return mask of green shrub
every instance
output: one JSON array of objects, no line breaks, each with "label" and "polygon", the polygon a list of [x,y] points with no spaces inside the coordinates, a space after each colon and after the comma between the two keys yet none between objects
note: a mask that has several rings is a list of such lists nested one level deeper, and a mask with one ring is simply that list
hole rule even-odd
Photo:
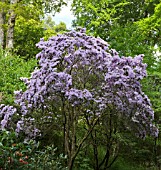
[{"label": "green shrub", "polygon": [[114,163],[110,169],[111,170],[145,170],[145,167],[137,165],[134,165],[134,163],[129,162],[122,158],[118,158],[118,160]]},{"label": "green shrub", "polygon": [[16,170],[14,169],[19,170],[25,169],[24,170],[28,167],[29,162],[28,161],[33,150],[36,146],[34,142],[35,141],[30,141],[27,143],[21,143],[20,141],[18,142],[16,134],[13,132],[11,132],[4,130],[0,132],[0,168],[3,169],[11,170],[9,169]]},{"label": "green shrub", "polygon": [[13,93],[16,90],[22,89],[23,90],[25,89],[25,85],[24,84],[20,79],[22,77],[30,77],[30,74],[34,69],[37,63],[36,59],[32,59],[28,61],[26,61],[21,58],[17,56],[14,56],[8,53],[1,50],[0,51],[0,103],[11,104],[12,104],[14,100]]},{"label": "green shrub", "polygon": [[22,58],[28,59],[35,58],[35,55],[38,53],[39,49],[35,47],[37,46],[35,45],[44,35],[44,29],[41,21],[40,20],[32,19],[26,19],[22,17],[18,17],[16,20],[15,30],[14,39],[15,37],[14,46],[15,47],[14,52],[16,52],[16,54],[21,56],[21,58],[24,57]]},{"label": "green shrub", "polygon": [[23,142],[19,140],[14,132],[11,132],[4,130],[0,132],[0,169],[15,170],[29,170],[27,169],[34,170],[42,170],[46,169],[51,170],[67,170],[66,166],[65,168],[64,165],[65,160],[66,162],[66,157],[61,154],[56,154],[56,150],[53,146],[49,146],[42,148],[44,149],[39,149],[39,143],[32,140],[25,142]]}]

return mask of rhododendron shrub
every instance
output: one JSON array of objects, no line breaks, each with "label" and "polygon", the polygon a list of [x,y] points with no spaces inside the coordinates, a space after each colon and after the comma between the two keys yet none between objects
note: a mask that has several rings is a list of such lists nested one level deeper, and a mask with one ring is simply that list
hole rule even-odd
[{"label": "rhododendron shrub", "polygon": [[[81,29],[77,32],[73,31],[60,35],[51,38],[47,41],[41,40],[36,46],[41,49],[41,52],[36,56],[39,62],[39,67],[32,73],[30,78],[22,78],[27,87],[27,91],[16,91],[15,94],[16,98],[15,103],[19,105],[22,118],[18,120],[16,131],[19,132],[24,131],[30,138],[42,133],[46,125],[58,124],[64,135],[64,140],[65,152],[68,156],[69,169],[71,169],[75,158],[84,142],[92,131],[99,120],[105,115],[112,114],[116,116],[121,117],[126,121],[126,127],[127,127],[144,138],[147,133],[153,136],[158,136],[158,130],[153,124],[154,114],[148,97],[142,92],[140,82],[146,75],[146,64],[143,63],[143,55],[139,55],[133,58],[131,57],[120,57],[114,49],[110,49],[108,44],[101,39],[92,37],[85,34],[85,29]],[[78,127],[80,122],[88,123],[89,127],[85,133],[83,138],[78,140],[77,135]],[[3,122],[9,119],[2,116],[2,128],[7,127]],[[2,110],[0,114],[12,115],[12,113]]]}]

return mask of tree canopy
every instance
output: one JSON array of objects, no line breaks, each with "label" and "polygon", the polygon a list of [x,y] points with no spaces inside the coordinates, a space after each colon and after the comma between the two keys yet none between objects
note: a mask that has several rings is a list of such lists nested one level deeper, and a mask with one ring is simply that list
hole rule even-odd
[{"label": "tree canopy", "polygon": [[[154,113],[151,107],[150,99],[142,92],[140,82],[146,75],[146,64],[142,64],[143,56],[139,55],[134,58],[130,57],[120,57],[114,49],[110,49],[108,44],[100,38],[95,38],[91,36],[87,36],[84,29],[80,29],[79,32],[73,31],[60,35],[51,38],[47,41],[41,40],[37,45],[42,51],[36,55],[39,62],[39,67],[32,73],[30,78],[21,78],[27,86],[27,90],[23,92],[22,90],[15,92],[16,97],[15,102],[19,107],[19,112],[15,107],[1,105],[1,114],[3,118],[1,121],[1,129],[9,128],[13,122],[12,121],[12,117],[18,112],[22,117],[17,123],[16,132],[19,133],[22,131],[30,138],[37,136],[40,133],[44,134],[44,128],[59,123],[60,128],[64,135],[64,139],[63,143],[64,148],[64,152],[68,157],[68,168],[72,170],[76,156],[80,151],[86,140],[93,131],[98,123],[100,127],[102,124],[97,122],[102,122],[103,130],[106,123],[110,121],[110,125],[107,125],[107,128],[111,128],[111,131],[107,132],[110,138],[112,138],[112,131],[120,128],[119,122],[128,129],[131,130],[139,136],[143,138],[148,134],[157,137],[158,135],[158,129],[153,125]],[[83,135],[83,139],[79,139],[79,131],[78,131],[81,121],[83,121],[84,126],[89,126]],[[97,167],[105,166],[104,168],[110,166],[108,162],[109,157],[105,156],[106,162],[100,163]],[[106,151],[110,152],[108,147]],[[117,122],[117,128],[115,125]]]}]

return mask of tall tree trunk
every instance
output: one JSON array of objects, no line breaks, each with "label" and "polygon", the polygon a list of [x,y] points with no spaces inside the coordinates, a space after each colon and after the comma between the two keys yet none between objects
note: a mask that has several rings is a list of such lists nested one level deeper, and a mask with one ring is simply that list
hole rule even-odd
[{"label": "tall tree trunk", "polygon": [[14,9],[13,9],[19,1],[20,0],[10,0],[11,10],[10,8],[9,12],[8,27],[6,37],[6,47],[7,49],[11,49],[13,48],[14,36],[14,28],[15,24],[16,16]]},{"label": "tall tree trunk", "polygon": [[[5,37],[4,29],[3,25],[5,24],[5,13],[3,9],[1,9],[0,12],[0,48],[2,48],[3,50],[4,46],[4,35]],[[5,2],[5,0],[2,0],[2,2]]]},{"label": "tall tree trunk", "polygon": [[[73,169],[75,159],[77,156],[79,152],[82,147],[83,144],[87,139],[92,132],[99,119],[99,117],[97,117],[93,122],[91,127],[90,128],[86,133],[85,135],[84,133],[84,137],[77,143],[77,148],[74,149],[76,150],[73,150],[71,155],[70,156],[69,160],[68,161],[68,169],[71,170]],[[76,125],[77,124],[73,125],[76,126]],[[76,144],[76,142],[73,143]]]}]

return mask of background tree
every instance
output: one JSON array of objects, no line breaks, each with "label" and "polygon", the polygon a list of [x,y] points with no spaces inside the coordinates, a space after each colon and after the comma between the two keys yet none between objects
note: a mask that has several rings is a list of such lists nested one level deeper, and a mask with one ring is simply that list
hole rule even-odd
[{"label": "background tree", "polygon": [[48,14],[47,18],[45,18],[43,22],[44,22],[44,26],[43,26],[45,30],[44,31],[44,39],[46,40],[51,37],[58,34],[61,34],[67,31],[66,24],[64,22],[60,22],[60,23],[56,25],[51,16],[49,15]]},{"label": "background tree", "polygon": [[[14,0],[6,1],[8,0],[3,0],[1,1],[0,16],[0,27],[1,35],[0,37],[1,47],[11,49],[13,48],[14,40],[14,29],[15,25],[16,17],[20,16],[25,15],[29,17],[32,16],[29,14],[33,13],[32,14],[34,13],[34,17],[36,16],[37,18],[37,14],[39,14],[38,17],[40,21],[40,18],[45,15],[43,14],[46,13],[50,12],[54,10],[54,12],[59,11],[62,5],[66,4],[63,0],[53,1],[52,0],[42,1],[40,0],[36,1],[28,0],[30,1],[22,0]],[[35,9],[34,10],[34,11],[31,10]],[[28,11],[27,12],[27,13],[24,12]],[[6,29],[4,27],[5,25]]]},{"label": "background tree", "polygon": [[43,22],[39,20],[33,19],[26,19],[23,17],[17,17],[15,27],[15,31],[14,35],[15,39],[14,44],[15,47],[13,51],[22,58],[28,59],[35,58],[35,55],[40,51],[36,48],[36,44],[40,39],[40,38],[44,37],[44,31]]},{"label": "background tree", "polygon": [[44,18],[43,20],[36,19],[32,18],[33,19],[22,17],[17,17],[17,18],[15,26],[15,37],[14,46],[15,46],[14,50],[13,50],[16,54],[21,56],[21,58],[26,58],[24,59],[28,60],[32,58],[35,58],[35,56],[39,51],[40,50],[36,47],[36,43],[39,42],[40,38],[43,38],[47,40],[50,37],[58,34],[62,34],[62,33],[67,31],[65,23],[61,22],[57,26],[55,23],[52,19],[51,17]]},{"label": "background tree", "polygon": [[2,0],[0,3],[1,8],[0,9],[0,47],[3,48],[4,46],[4,30],[5,16],[5,5],[4,4],[5,0]]},{"label": "background tree", "polygon": [[14,55],[13,57],[10,53],[6,53],[1,50],[0,53],[0,97],[0,103],[3,103],[12,105],[14,102],[14,95],[13,95],[15,90],[21,89],[25,90],[25,87],[20,78],[26,76],[30,76],[31,71],[33,71],[37,64],[37,61],[34,59],[28,60],[28,62],[26,62],[20,57]]}]

